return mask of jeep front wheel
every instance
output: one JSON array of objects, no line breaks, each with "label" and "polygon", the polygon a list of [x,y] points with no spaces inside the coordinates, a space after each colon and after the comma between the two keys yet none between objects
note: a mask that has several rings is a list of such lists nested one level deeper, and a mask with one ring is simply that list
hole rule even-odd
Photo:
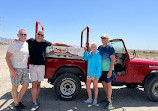
[{"label": "jeep front wheel", "polygon": [[63,100],[69,101],[70,100],[74,99],[79,93],[81,89],[81,84],[79,79],[76,75],[69,73],[65,73],[67,74],[63,74],[56,79],[54,86],[55,93],[57,96],[59,98]]},{"label": "jeep front wheel", "polygon": [[148,97],[151,101],[158,101],[158,77],[151,77],[153,78],[149,79],[145,85],[145,91]]}]

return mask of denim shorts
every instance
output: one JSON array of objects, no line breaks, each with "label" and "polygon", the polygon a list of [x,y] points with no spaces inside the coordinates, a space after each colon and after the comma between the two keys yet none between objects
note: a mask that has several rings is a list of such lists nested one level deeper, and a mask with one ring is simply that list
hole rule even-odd
[{"label": "denim shorts", "polygon": [[112,81],[115,81],[116,80],[116,76],[113,70],[112,73],[112,74],[110,78],[107,78],[108,71],[102,71],[102,74],[100,78],[98,79],[101,81],[106,81],[104,82],[108,83]]}]

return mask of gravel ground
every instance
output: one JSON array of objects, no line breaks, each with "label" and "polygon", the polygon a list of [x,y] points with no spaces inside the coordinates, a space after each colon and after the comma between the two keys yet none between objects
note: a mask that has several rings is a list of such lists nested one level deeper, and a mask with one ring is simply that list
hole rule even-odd
[{"label": "gravel ground", "polygon": [[[39,97],[39,101],[41,105],[38,111],[106,111],[103,107],[105,103],[100,103],[96,106],[87,105],[83,103],[83,100],[87,99],[87,94],[86,90],[85,85],[86,84],[82,83],[82,88],[80,93],[79,96],[72,101],[63,101],[57,98],[54,93],[53,88],[53,86],[48,83],[46,78],[42,83],[41,90]],[[142,88],[138,88],[130,89],[124,86],[122,87],[113,87],[113,105],[116,109],[112,111],[158,111],[158,102],[152,102],[147,99],[144,92]],[[11,94],[11,86],[9,70],[5,61],[5,56],[7,48],[8,47],[4,45],[0,45],[0,110],[3,111],[13,111],[13,107],[14,105],[13,100]],[[32,104],[31,89],[31,83],[27,91],[22,100],[23,102],[27,107],[27,109],[21,111],[26,111],[30,110]],[[103,97],[104,99],[104,91],[101,84],[98,85],[99,89],[99,92],[98,101],[102,100]]]}]

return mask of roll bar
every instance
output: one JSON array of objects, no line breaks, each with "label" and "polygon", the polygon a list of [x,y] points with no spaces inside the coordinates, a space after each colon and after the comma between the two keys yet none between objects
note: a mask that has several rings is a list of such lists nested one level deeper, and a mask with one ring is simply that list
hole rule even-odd
[{"label": "roll bar", "polygon": [[35,35],[38,31],[38,25],[40,25],[41,26],[43,31],[44,31],[44,28],[41,23],[40,23],[37,19],[36,24],[35,28],[36,26],[35,31]]},{"label": "roll bar", "polygon": [[[86,47],[88,52],[89,44],[89,27],[88,26],[82,30],[81,35],[81,46],[82,48],[83,37],[83,33],[86,29],[87,31],[87,36]],[[35,36],[38,31],[38,25],[40,25],[41,26],[43,31],[44,31],[44,28],[41,23],[37,20],[36,22],[35,31]]]},{"label": "roll bar", "polygon": [[83,37],[83,33],[86,29],[87,31],[87,36],[86,47],[88,52],[89,42],[89,27],[88,26],[82,30],[81,35],[81,46],[82,48]]}]

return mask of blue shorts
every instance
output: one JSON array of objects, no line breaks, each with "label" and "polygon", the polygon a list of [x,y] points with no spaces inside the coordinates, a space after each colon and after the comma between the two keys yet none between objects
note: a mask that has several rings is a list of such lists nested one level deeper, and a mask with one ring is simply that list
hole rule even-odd
[{"label": "blue shorts", "polygon": [[112,81],[115,81],[116,80],[116,76],[113,70],[112,73],[112,74],[110,78],[107,78],[108,71],[102,71],[102,74],[100,78],[98,79],[101,81],[106,81],[104,82],[108,83]]}]

